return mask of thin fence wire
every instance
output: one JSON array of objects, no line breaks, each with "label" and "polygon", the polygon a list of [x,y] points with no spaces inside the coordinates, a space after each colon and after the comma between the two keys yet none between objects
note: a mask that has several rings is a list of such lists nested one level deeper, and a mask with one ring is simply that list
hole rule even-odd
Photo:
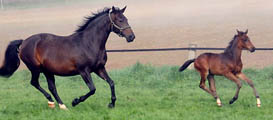
[{"label": "thin fence wire", "polygon": [[[199,47],[195,48],[164,48],[148,49],[122,49],[110,50],[106,50],[106,52],[149,52],[164,51],[172,51],[187,50],[225,50],[225,48],[208,48]],[[273,48],[256,48],[256,50],[263,51],[272,51],[273,49]]]}]

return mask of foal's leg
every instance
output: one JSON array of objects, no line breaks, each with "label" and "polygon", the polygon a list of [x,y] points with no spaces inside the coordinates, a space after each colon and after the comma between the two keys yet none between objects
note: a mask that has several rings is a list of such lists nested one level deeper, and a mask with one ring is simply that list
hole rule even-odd
[{"label": "foal's leg", "polygon": [[217,94],[215,84],[214,75],[210,74],[209,74],[207,78],[209,82],[210,91],[211,91],[213,96],[216,100],[218,106],[222,106],[219,96]]},{"label": "foal's leg", "polygon": [[105,80],[106,80],[109,85],[111,89],[111,101],[113,102],[109,103],[108,107],[111,108],[115,107],[116,96],[115,95],[115,88],[113,80],[110,78],[106,71],[104,67],[100,69],[95,73],[98,75],[98,76]]},{"label": "foal's leg", "polygon": [[44,73],[44,74],[46,78],[48,83],[48,87],[50,91],[56,100],[59,105],[60,109],[68,110],[67,109],[67,108],[63,103],[59,96],[58,95],[55,83],[55,79],[53,74],[48,73]]},{"label": "foal's leg", "polygon": [[212,95],[216,100],[218,97],[216,91],[215,83],[214,76],[215,75],[209,74],[207,77],[209,84],[210,90],[212,94]]},{"label": "foal's leg", "polygon": [[32,76],[31,81],[31,85],[32,85],[42,93],[43,93],[43,94],[48,100],[48,105],[50,108],[54,108],[55,107],[53,99],[52,99],[50,94],[49,94],[42,88],[41,87],[39,83],[39,78],[40,72],[39,72],[32,70],[31,72]]},{"label": "foal's leg", "polygon": [[233,73],[230,72],[224,75],[224,76],[236,83],[237,87],[237,89],[235,95],[230,101],[229,103],[232,104],[238,99],[239,92],[242,85],[241,82]]},{"label": "foal's leg", "polygon": [[80,71],[80,74],[90,90],[87,94],[82,96],[79,98],[75,98],[72,102],[72,106],[74,107],[80,103],[81,102],[85,101],[87,98],[95,93],[96,89],[92,80],[90,73],[86,70],[82,71]]},{"label": "foal's leg", "polygon": [[253,88],[254,94],[257,100],[257,106],[260,107],[261,105],[260,98],[258,92],[256,90],[256,88],[255,88],[253,83],[252,80],[249,79],[245,74],[241,72],[242,73],[237,74],[237,78],[238,77],[243,80],[245,81]]},{"label": "foal's leg", "polygon": [[200,88],[212,95],[213,95],[211,91],[207,88],[205,84],[207,76],[208,76],[208,72],[202,72],[200,71],[201,80],[199,86]]}]

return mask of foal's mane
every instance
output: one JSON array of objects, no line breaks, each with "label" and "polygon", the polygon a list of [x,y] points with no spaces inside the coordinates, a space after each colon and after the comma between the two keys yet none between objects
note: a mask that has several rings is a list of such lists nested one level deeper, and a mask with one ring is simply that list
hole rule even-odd
[{"label": "foal's mane", "polygon": [[233,49],[233,46],[236,41],[237,43],[236,37],[237,39],[238,35],[234,35],[233,39],[229,42],[229,44],[224,51],[224,53],[232,53]]},{"label": "foal's mane", "polygon": [[[96,13],[92,13],[92,15],[90,16],[85,17],[85,19],[82,25],[81,24],[75,32],[76,32],[76,33],[84,31],[92,21],[93,21],[97,18],[105,14],[105,13],[109,13],[110,9],[111,8],[106,7],[102,10],[100,10]],[[118,9],[117,7],[116,9]]]}]

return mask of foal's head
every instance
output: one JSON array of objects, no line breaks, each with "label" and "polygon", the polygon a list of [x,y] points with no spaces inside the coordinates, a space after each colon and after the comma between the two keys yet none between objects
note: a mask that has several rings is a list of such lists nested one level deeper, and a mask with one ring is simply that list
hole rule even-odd
[{"label": "foal's head", "polygon": [[123,14],[126,8],[126,6],[122,9],[116,8],[113,6],[110,11],[109,13],[109,17],[112,25],[111,26],[112,31],[119,35],[119,36],[124,37],[125,37],[128,42],[132,42],[135,38],[134,32],[132,30],[129,24],[128,25],[128,21],[127,19]]},{"label": "foal's head", "polygon": [[247,30],[244,32],[237,30],[238,35],[237,36],[238,47],[245,49],[247,49],[251,52],[254,52],[255,51],[255,47],[251,42],[248,36],[247,37],[248,30]]}]

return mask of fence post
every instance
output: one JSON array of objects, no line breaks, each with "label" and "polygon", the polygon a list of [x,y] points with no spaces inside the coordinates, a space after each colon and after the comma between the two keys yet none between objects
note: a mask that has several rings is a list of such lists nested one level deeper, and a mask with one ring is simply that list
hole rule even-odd
[{"label": "fence post", "polygon": [[[191,49],[192,48],[196,48],[197,46],[197,44],[189,44],[189,48],[190,48],[189,50],[188,59],[194,59],[196,55],[196,49]],[[192,69],[193,69],[193,64],[192,64],[187,68]]]},{"label": "fence post", "polygon": [[3,4],[3,0],[1,0],[1,7],[2,11],[4,8]]}]

